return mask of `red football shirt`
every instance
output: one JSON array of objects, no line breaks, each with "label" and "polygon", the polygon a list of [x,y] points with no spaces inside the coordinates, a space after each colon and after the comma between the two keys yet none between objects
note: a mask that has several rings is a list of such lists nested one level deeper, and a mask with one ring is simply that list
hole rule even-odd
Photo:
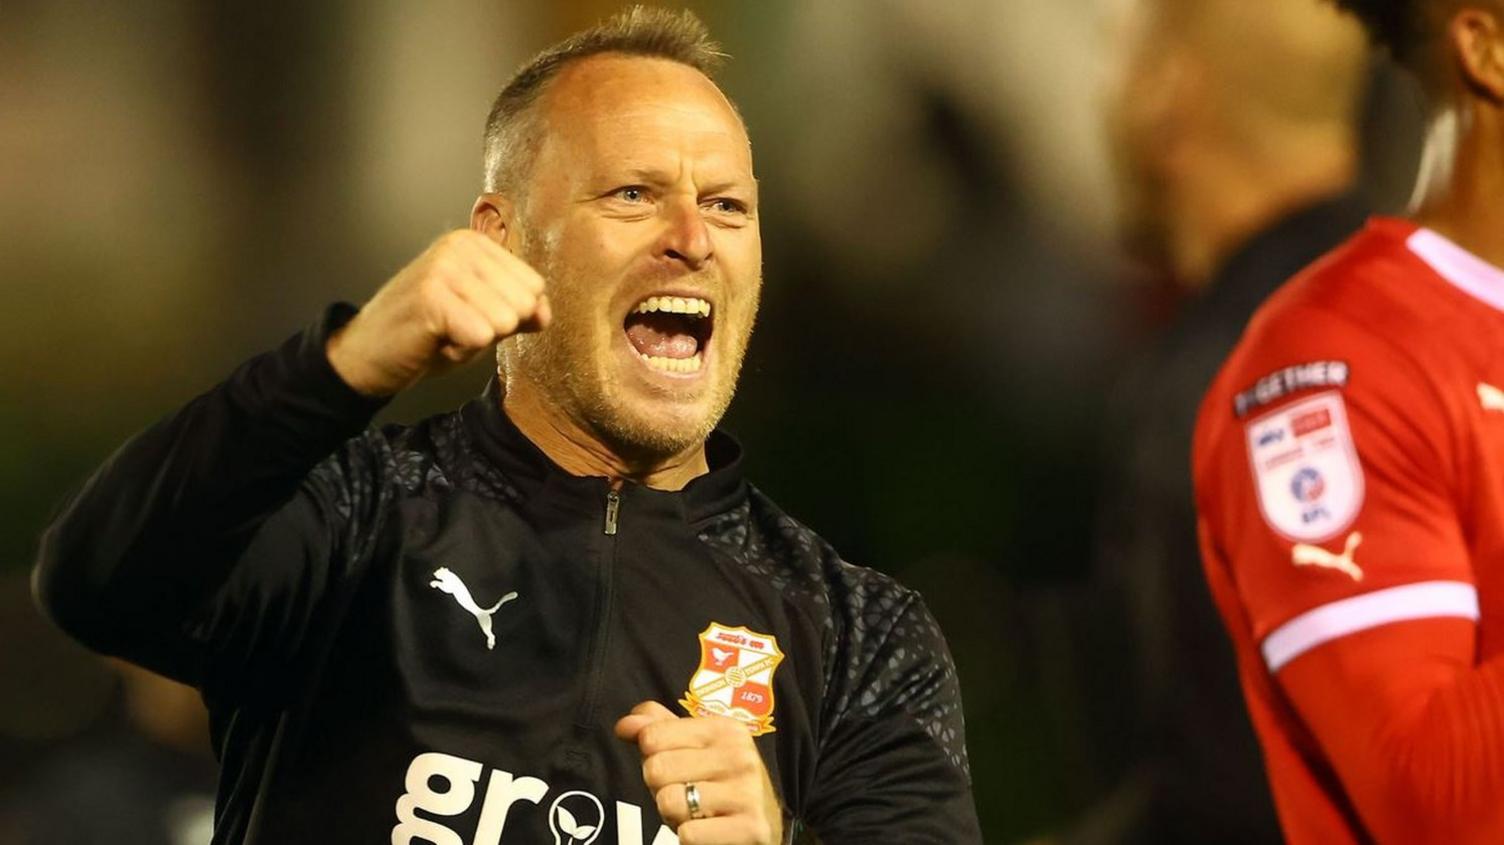
[{"label": "red football shirt", "polygon": [[1285,833],[1292,844],[1385,841],[1504,841],[1504,555],[1504,273],[1433,232],[1401,220],[1380,218],[1283,287],[1260,309],[1212,385],[1199,413],[1192,458],[1205,572],[1237,652],[1240,676]]}]

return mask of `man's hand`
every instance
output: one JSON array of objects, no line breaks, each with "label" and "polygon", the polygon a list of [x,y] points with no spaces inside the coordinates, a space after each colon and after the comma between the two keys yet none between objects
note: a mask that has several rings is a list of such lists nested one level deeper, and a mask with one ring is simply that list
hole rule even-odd
[{"label": "man's hand", "polygon": [[[782,835],[782,812],[766,769],[745,725],[725,717],[681,718],[655,701],[644,701],[615,724],[617,737],[637,744],[643,757],[643,775],[648,788],[654,793],[659,814],[676,833],[682,845],[778,845]],[[701,811],[692,818],[687,801],[686,784],[695,784]]]},{"label": "man's hand", "polygon": [[514,333],[542,330],[551,317],[542,277],[526,263],[483,234],[469,229],[446,233],[384,285],[348,324],[329,339],[326,349],[331,365],[344,381],[362,395],[390,396],[412,385],[424,377],[464,363]]}]

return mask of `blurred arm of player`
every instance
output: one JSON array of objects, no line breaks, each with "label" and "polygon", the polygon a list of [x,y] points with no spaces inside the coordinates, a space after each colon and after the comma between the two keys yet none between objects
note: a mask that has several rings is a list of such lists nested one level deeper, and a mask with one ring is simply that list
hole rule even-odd
[{"label": "blurred arm of player", "polygon": [[1392,623],[1336,640],[1304,655],[1281,670],[1277,680],[1331,761],[1366,826],[1379,842],[1504,842],[1504,732],[1504,660],[1494,659],[1475,666],[1476,625],[1467,619],[1433,618]]},{"label": "blurred arm of player", "polygon": [[[1257,688],[1272,671],[1273,685],[1285,700],[1254,719],[1276,720],[1287,703],[1329,764],[1364,828],[1380,842],[1504,842],[1504,658],[1479,661],[1476,587],[1458,492],[1472,470],[1439,390],[1411,357],[1374,341],[1347,323],[1310,317],[1290,321],[1292,333],[1267,344],[1276,365],[1341,358],[1351,367],[1351,383],[1340,389],[1299,393],[1233,420],[1232,403],[1203,409],[1203,420],[1221,413],[1228,424],[1198,431],[1197,492],[1209,570],[1220,603],[1234,590],[1261,655],[1243,666],[1245,688]],[[1290,436],[1328,411],[1341,415],[1349,427],[1358,482],[1350,524],[1332,524],[1333,535],[1299,542],[1299,519],[1279,515],[1298,498],[1278,466],[1299,467],[1303,461],[1281,463]],[[1267,748],[1266,758],[1277,793],[1299,779]],[[1268,367],[1258,366],[1236,375],[1241,388],[1251,384]],[[1326,482],[1341,474],[1339,458],[1327,458]]]}]

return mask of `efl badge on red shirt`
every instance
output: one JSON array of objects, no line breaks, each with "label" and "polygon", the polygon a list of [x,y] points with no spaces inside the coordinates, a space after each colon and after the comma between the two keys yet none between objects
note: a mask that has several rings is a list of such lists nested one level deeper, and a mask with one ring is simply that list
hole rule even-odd
[{"label": "efl badge on red shirt", "polygon": [[1333,391],[1287,405],[1246,424],[1247,445],[1262,514],[1271,527],[1288,540],[1307,543],[1324,541],[1342,532],[1354,521],[1361,507],[1364,493],[1363,473],[1350,431],[1341,394]]},{"label": "efl badge on red shirt", "polygon": [[735,719],[745,724],[754,736],[772,732],[774,706],[773,673],[785,656],[772,636],[751,631],[744,627],[732,627],[713,622],[700,636],[701,661],[690,681],[688,690],[679,703],[693,716],[721,715]]}]

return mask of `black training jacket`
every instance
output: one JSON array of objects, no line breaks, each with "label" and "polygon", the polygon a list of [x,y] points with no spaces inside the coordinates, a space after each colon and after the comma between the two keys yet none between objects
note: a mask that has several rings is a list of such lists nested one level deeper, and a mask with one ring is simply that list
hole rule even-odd
[{"label": "black training jacket", "polygon": [[711,470],[678,493],[567,475],[508,422],[495,387],[457,411],[405,427],[365,430],[381,403],[353,393],[327,364],[325,340],[355,309],[336,305],[311,329],[239,368],[231,378],[125,444],[76,493],[44,535],[34,578],[39,602],[60,627],[97,651],[120,656],[202,689],[222,770],[214,842],[661,845],[675,842],[642,781],[640,753],[611,734],[614,722],[642,699],[656,699],[678,712],[732,710],[747,722],[785,808],[788,830],[813,830],[824,843],[979,843],[967,768],[958,684],[941,632],[917,595],[876,572],[850,565],[741,478],[739,446],[719,433],[707,444]]}]

